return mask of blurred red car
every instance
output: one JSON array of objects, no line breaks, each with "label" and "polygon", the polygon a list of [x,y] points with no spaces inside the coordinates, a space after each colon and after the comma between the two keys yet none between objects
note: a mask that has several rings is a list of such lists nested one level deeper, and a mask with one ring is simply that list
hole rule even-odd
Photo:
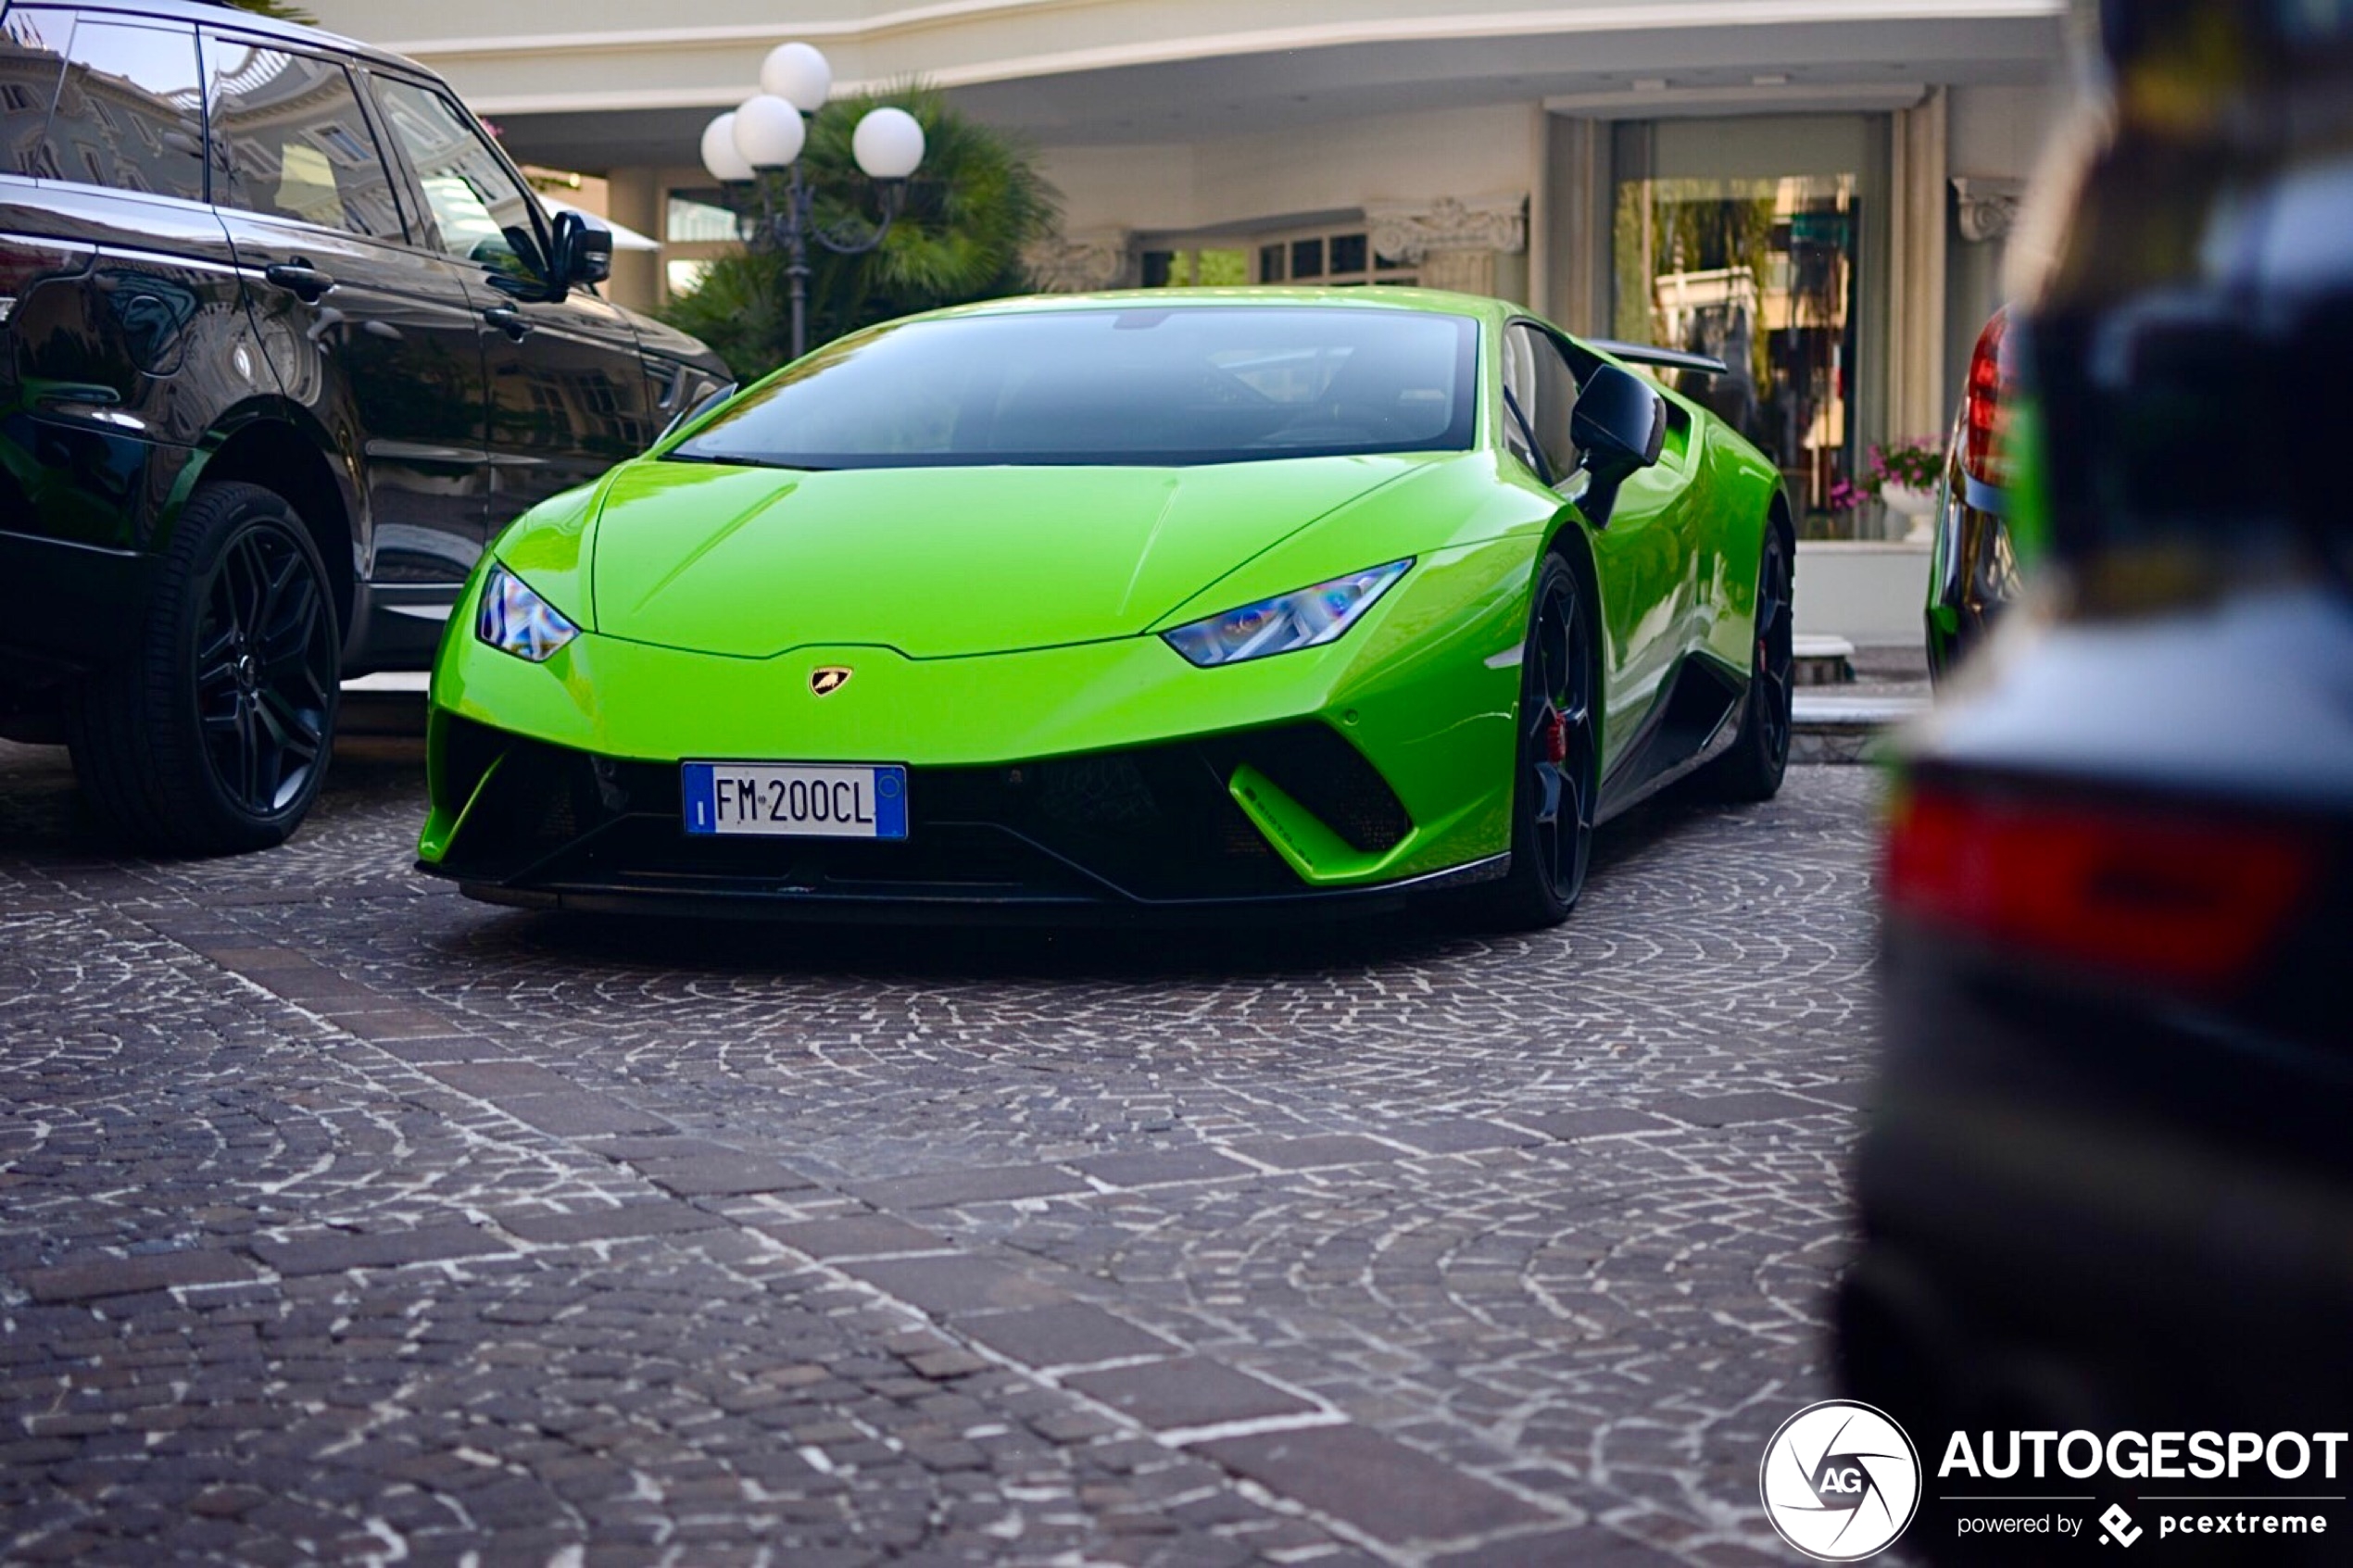
[{"label": "blurred red car", "polygon": [[2018,590],[2018,568],[2007,522],[2009,472],[2004,422],[2016,383],[2015,351],[2007,308],[1997,311],[1982,328],[1970,360],[1938,489],[1925,625],[1931,677],[1940,681],[1982,637]]}]

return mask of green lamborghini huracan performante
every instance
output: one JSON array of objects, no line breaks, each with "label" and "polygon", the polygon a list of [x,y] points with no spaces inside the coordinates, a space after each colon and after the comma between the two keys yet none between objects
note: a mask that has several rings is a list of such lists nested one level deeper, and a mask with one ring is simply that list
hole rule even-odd
[{"label": "green lamborghini huracan performante", "polygon": [[1704,409],[1624,368],[1689,358],[1574,339],[1501,301],[1398,289],[1140,292],[995,302],[898,321],[838,341],[689,420],[644,456],[524,515],[485,554],[453,617],[433,677],[423,866],[484,900],[529,906],[755,915],[1045,917],[1341,910],[1438,893],[1504,925],[1555,923],[1578,899],[1594,825],[1678,779],[1726,799],[1763,799],[1780,785],[1790,736],[1793,526],[1775,468]]}]

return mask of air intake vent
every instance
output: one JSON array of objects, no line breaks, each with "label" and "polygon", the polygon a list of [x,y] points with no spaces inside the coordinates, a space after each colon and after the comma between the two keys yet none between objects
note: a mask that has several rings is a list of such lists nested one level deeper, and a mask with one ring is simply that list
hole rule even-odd
[{"label": "air intake vent", "polygon": [[1231,754],[1225,771],[1246,761],[1357,849],[1377,854],[1397,846],[1412,829],[1411,818],[1379,772],[1341,734],[1321,723],[1306,723],[1234,736],[1223,745]]}]

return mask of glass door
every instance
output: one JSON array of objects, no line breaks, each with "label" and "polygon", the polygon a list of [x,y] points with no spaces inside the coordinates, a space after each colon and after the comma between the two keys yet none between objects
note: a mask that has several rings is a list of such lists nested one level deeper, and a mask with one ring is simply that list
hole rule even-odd
[{"label": "glass door", "polygon": [[1851,536],[1856,524],[1840,483],[1857,473],[1868,431],[1876,428],[1882,383],[1887,127],[1880,116],[1725,118],[1620,124],[1614,138],[1614,332],[1622,339],[1707,353],[1727,361],[1728,376],[1681,378],[1678,389],[1710,407],[1777,461],[1811,536]]}]

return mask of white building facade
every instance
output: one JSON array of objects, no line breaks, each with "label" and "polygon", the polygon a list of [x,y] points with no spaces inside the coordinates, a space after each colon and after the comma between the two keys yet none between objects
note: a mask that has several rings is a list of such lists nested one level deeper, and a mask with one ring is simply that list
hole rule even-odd
[{"label": "white building facade", "polygon": [[[322,24],[413,55],[446,74],[522,159],[605,176],[610,217],[664,241],[662,255],[620,258],[613,289],[624,302],[649,307],[729,239],[696,146],[709,116],[747,97],[764,51],[791,37],[823,47],[845,89],[925,79],[976,118],[1024,132],[1064,200],[1064,232],[1030,257],[1041,287],[1255,282],[1416,282],[1517,299],[1577,332],[1708,348],[1735,367],[1712,395],[1781,466],[1816,533],[1889,532],[1872,511],[1841,522],[1827,515],[1834,481],[1859,472],[1873,442],[1942,435],[1977,331],[1992,308],[2009,213],[2060,106],[2063,0],[797,0],[782,13],[749,0],[704,0],[674,26],[653,21],[637,0],[493,8],[460,0],[308,0]],[[1917,597],[1888,611],[1890,635],[1917,628]]]}]

